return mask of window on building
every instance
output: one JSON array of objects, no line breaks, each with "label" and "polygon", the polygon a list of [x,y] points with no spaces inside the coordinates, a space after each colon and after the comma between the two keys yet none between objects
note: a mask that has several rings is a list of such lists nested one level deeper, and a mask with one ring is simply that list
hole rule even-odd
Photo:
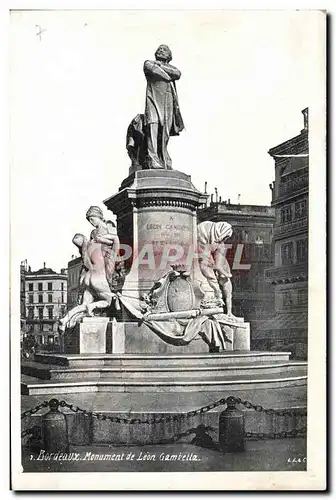
[{"label": "window on building", "polygon": [[64,288],[64,284],[62,281],[61,285],[61,289],[63,292]]},{"label": "window on building", "polygon": [[48,282],[48,291],[52,291],[52,282]]},{"label": "window on building", "polygon": [[252,289],[252,280],[246,272],[241,274],[241,290],[244,291],[251,291]]},{"label": "window on building", "polygon": [[34,307],[28,307],[28,319],[33,319],[34,317]]},{"label": "window on building", "polygon": [[265,259],[269,259],[271,256],[271,245],[269,244],[265,244],[264,246],[263,244],[264,257]]},{"label": "window on building", "polygon": [[38,291],[42,291],[43,289],[43,283],[38,283]]},{"label": "window on building", "polygon": [[264,255],[264,245],[259,243],[260,244],[255,243],[253,246],[253,250],[254,256],[256,259],[262,259]]},{"label": "window on building", "polygon": [[283,295],[283,308],[286,309],[290,309],[292,306],[293,305],[291,292],[285,292]]},{"label": "window on building", "polygon": [[258,272],[258,273],[255,274],[254,281],[254,288],[256,292],[261,292],[263,289],[263,279],[262,274]]},{"label": "window on building", "polygon": [[29,283],[28,288],[29,291],[33,291],[33,283]]},{"label": "window on building", "polygon": [[49,307],[48,308],[48,319],[52,320],[53,318],[53,306]]},{"label": "window on building", "polygon": [[303,240],[299,240],[296,242],[297,262],[306,262],[308,258],[308,240],[306,239],[301,239]]},{"label": "window on building", "polygon": [[296,219],[306,217],[307,215],[307,200],[306,198],[304,199],[299,201],[295,203],[295,217]]},{"label": "window on building", "polygon": [[242,316],[242,306],[239,302],[238,304],[234,304],[234,306],[233,307],[235,316],[240,317]]},{"label": "window on building", "polygon": [[53,295],[52,294],[48,294],[48,303],[52,303],[53,301]]},{"label": "window on building", "polygon": [[44,295],[40,294],[38,296],[38,301],[39,303],[43,303],[43,296]]},{"label": "window on building", "polygon": [[41,307],[38,308],[39,319],[43,319],[43,308]]},{"label": "window on building", "polygon": [[61,315],[62,317],[65,316],[66,312],[66,308],[67,307],[63,306],[61,308]]},{"label": "window on building", "polygon": [[239,274],[236,274],[234,278],[234,286],[235,290],[240,290],[241,284],[241,278]]},{"label": "window on building", "polygon": [[28,299],[30,304],[32,304],[34,301],[34,297],[32,293],[30,296],[29,294],[29,299]]},{"label": "window on building", "polygon": [[291,221],[292,219],[292,207],[290,206],[286,206],[281,209],[281,223],[286,223]]},{"label": "window on building", "polygon": [[[43,331],[43,324],[42,322],[39,326],[39,330],[42,331]],[[42,343],[43,343],[43,342],[42,341]]]},{"label": "window on building", "polygon": [[293,262],[293,243],[291,242],[287,243],[286,243],[281,246],[281,259],[282,265],[286,265],[294,263]]},{"label": "window on building", "polygon": [[303,289],[299,289],[298,291],[297,300],[299,305],[307,305],[308,303],[308,294],[307,290]]},{"label": "window on building", "polygon": [[61,302],[64,303],[64,294],[62,291],[61,298]]}]

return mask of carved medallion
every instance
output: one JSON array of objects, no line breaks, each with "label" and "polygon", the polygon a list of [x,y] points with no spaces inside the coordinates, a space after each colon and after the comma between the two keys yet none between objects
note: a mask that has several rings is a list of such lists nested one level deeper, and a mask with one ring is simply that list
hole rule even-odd
[{"label": "carved medallion", "polygon": [[193,289],[191,283],[189,279],[178,275],[175,279],[171,280],[168,286],[167,293],[167,303],[169,311],[173,312],[189,310],[193,308],[194,302],[194,298]]}]

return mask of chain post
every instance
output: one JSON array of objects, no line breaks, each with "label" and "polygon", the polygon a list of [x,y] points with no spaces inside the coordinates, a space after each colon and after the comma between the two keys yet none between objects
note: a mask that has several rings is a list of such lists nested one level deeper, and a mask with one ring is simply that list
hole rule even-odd
[{"label": "chain post", "polygon": [[222,452],[243,452],[245,448],[244,436],[245,434],[245,420],[244,413],[236,408],[236,399],[231,396],[226,399],[227,407],[219,416],[219,446]]},{"label": "chain post", "polygon": [[49,401],[49,406],[50,410],[42,416],[42,432],[44,448],[47,452],[68,452],[69,450],[67,421],[65,415],[59,411],[59,402],[56,398]]}]

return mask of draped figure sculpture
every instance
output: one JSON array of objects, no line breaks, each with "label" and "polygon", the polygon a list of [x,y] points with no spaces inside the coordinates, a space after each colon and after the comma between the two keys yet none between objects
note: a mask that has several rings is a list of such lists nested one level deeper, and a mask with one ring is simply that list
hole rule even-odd
[{"label": "draped figure sculpture", "polygon": [[79,250],[82,258],[82,268],[79,281],[83,291],[82,303],[71,309],[60,321],[60,330],[63,331],[67,328],[73,327],[79,320],[86,316],[93,316],[93,311],[98,308],[103,309],[109,307],[116,296],[112,289],[112,278],[114,271],[119,249],[119,240],[115,225],[110,221],[105,221],[101,209],[96,206],[91,206],[86,214],[86,218],[95,228],[90,235],[90,239],[87,239],[83,234],[77,233],[72,240]]},{"label": "draped figure sculpture", "polygon": [[180,112],[175,82],[176,80],[180,79],[181,74],[180,70],[170,64],[172,57],[172,53],[170,49],[167,45],[161,44],[155,52],[155,60],[146,60],[144,63],[144,73],[147,81],[145,115],[145,120],[147,143],[147,151],[149,163],[149,168],[154,169],[159,168],[172,169],[172,162],[167,150],[167,147],[170,136],[177,136],[184,128],[184,123]]},{"label": "draped figure sculpture", "polygon": [[130,173],[144,169],[172,169],[172,162],[167,149],[170,136],[177,136],[184,128],[184,124],[180,110],[176,87],[176,82],[181,76],[181,71],[171,64],[172,52],[168,46],[161,44],[155,52],[155,60],[145,60],[143,68],[147,83],[144,113],[137,114],[128,126],[126,138],[126,149],[132,162]]},{"label": "draped figure sculpture", "polygon": [[197,225],[197,232],[199,256],[199,264],[201,272],[206,278],[210,287],[214,292],[215,300],[219,305],[223,303],[222,296],[224,299],[228,316],[233,316],[232,311],[232,287],[231,278],[232,276],[229,264],[226,258],[226,247],[224,242],[232,235],[232,226],[226,222],[215,222],[205,221]]}]

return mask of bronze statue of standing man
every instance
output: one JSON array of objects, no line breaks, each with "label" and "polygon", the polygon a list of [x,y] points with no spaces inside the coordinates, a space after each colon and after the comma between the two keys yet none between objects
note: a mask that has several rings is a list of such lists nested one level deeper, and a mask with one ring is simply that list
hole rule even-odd
[{"label": "bronze statue of standing man", "polygon": [[147,81],[145,114],[144,121],[146,131],[148,168],[153,169],[172,169],[172,162],[167,150],[168,141],[170,136],[178,135],[184,128],[183,120],[179,108],[177,93],[176,92],[175,81],[180,78],[181,72],[175,67],[170,64],[172,57],[171,51],[167,45],[160,45],[155,54],[155,61],[146,60],[144,64],[144,71]]}]

